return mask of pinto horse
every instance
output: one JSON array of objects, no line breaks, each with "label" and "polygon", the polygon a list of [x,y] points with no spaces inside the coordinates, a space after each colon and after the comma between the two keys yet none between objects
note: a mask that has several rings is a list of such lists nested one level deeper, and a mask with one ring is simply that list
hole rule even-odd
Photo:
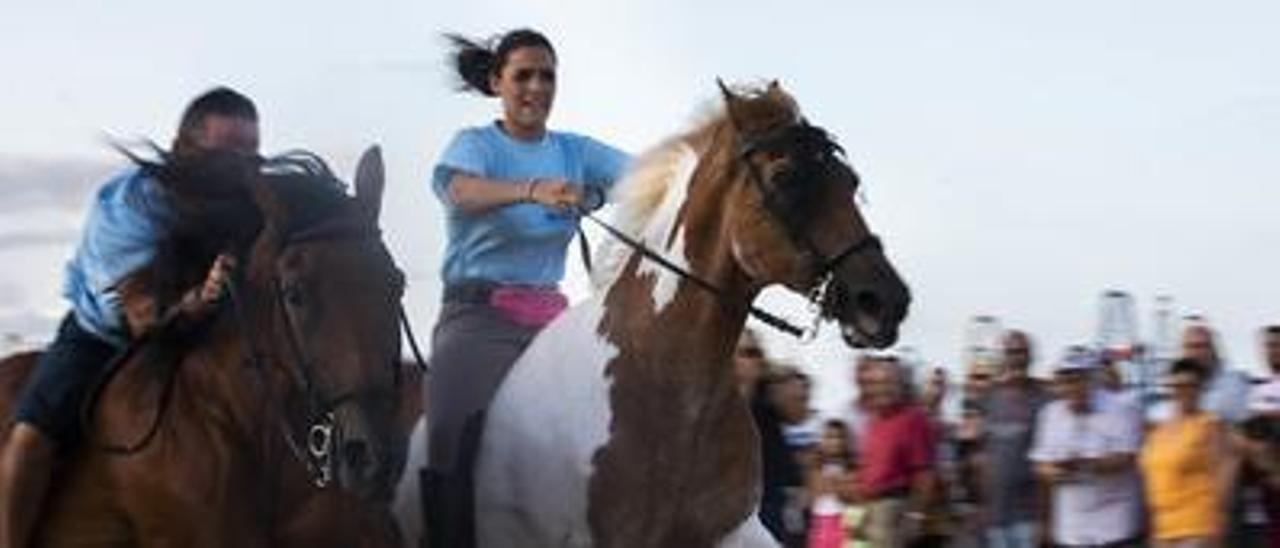
[{"label": "pinto horse", "polygon": [[[411,402],[399,392],[406,378],[399,362],[399,307],[404,281],[382,241],[377,226],[383,187],[380,153],[374,147],[360,161],[354,198],[315,156],[298,156],[268,161],[214,156],[194,162],[171,158],[146,165],[174,199],[180,224],[143,273],[160,298],[199,283],[215,252],[231,249],[242,257],[229,296],[211,316],[197,325],[167,326],[132,347],[100,388],[96,404],[84,417],[83,443],[62,461],[38,531],[38,546],[181,546],[185,547],[350,546],[393,546],[400,542],[387,505],[402,465],[407,432],[398,413]],[[0,362],[0,413],[10,414],[14,399],[34,365],[36,354],[23,354]]]},{"label": "pinto horse", "polygon": [[766,88],[732,91],[722,85],[725,110],[697,128],[666,142],[639,159],[615,193],[618,228],[670,262],[663,266],[631,246],[611,241],[597,254],[596,295],[566,311],[540,334],[514,366],[489,409],[476,469],[476,530],[480,547],[557,547],[562,546],[643,547],[773,546],[777,544],[755,517],[760,487],[760,445],[746,402],[736,389],[731,357],[754,297],[765,287],[777,283],[803,294],[813,294],[824,316],[836,320],[848,345],[884,347],[892,344],[909,305],[909,292],[855,206],[857,177],[828,133],[803,119],[797,104],[775,82]]}]

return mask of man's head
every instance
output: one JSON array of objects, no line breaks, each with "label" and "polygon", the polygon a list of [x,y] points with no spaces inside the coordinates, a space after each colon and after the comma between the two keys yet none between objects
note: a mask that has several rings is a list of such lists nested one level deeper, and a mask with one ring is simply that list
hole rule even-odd
[{"label": "man's head", "polygon": [[1055,369],[1055,380],[1059,397],[1063,399],[1073,412],[1082,413],[1088,411],[1092,377],[1097,365],[1097,356],[1086,347],[1074,346],[1068,348],[1064,356],[1059,362]]},{"label": "man's head", "polygon": [[1002,339],[1003,351],[1003,373],[1006,380],[1021,381],[1027,378],[1032,358],[1032,349],[1030,340],[1025,332],[1018,330],[1009,330]]},{"label": "man's head", "polygon": [[252,101],[245,96],[229,88],[217,87],[198,96],[184,110],[173,145],[173,153],[180,157],[187,157],[210,151],[222,151],[253,155],[258,153],[260,139],[257,110]]},{"label": "man's head", "polygon": [[902,369],[897,360],[891,357],[881,357],[872,361],[866,374],[866,384],[865,388],[867,392],[865,400],[869,407],[876,410],[882,410],[890,408],[900,402],[903,396],[904,380]]},{"label": "man's head", "polygon": [[940,367],[935,367],[926,379],[920,395],[921,404],[931,411],[938,411],[946,398],[948,387],[948,379],[946,370]]},{"label": "man's head", "polygon": [[1273,373],[1280,374],[1280,325],[1272,325],[1264,328],[1262,332],[1263,346],[1266,362]]},{"label": "man's head", "polygon": [[1181,341],[1182,357],[1198,361],[1210,375],[1216,370],[1219,364],[1219,359],[1215,344],[1212,330],[1205,325],[1195,324],[1184,329]]}]

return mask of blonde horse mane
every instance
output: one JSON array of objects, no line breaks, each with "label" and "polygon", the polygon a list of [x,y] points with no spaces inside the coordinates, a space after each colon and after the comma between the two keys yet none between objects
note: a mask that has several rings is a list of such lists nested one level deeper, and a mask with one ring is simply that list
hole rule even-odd
[{"label": "blonde horse mane", "polygon": [[[625,176],[614,187],[612,201],[616,206],[613,222],[615,227],[656,251],[666,250],[693,176],[704,155],[709,152],[715,135],[720,128],[732,125],[728,108],[722,103],[703,110],[692,129],[664,141],[637,157]],[[732,93],[736,96],[740,115],[762,123],[775,123],[779,112],[784,112],[791,121],[798,118],[799,110],[794,100],[774,83],[766,85],[737,87]],[[613,238],[607,238],[594,253],[597,269],[593,276],[594,290],[605,290],[619,275],[633,251],[629,246]]]}]

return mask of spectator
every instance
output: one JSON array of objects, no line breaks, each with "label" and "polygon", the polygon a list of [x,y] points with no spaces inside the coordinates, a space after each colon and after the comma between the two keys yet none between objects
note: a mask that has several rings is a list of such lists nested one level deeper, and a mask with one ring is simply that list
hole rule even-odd
[{"label": "spectator", "polygon": [[1071,350],[1055,371],[1062,398],[1046,405],[1037,418],[1037,428],[1030,457],[1041,480],[1048,484],[1052,493],[1051,514],[1051,539],[1058,546],[1134,546],[1139,540],[1141,507],[1134,458],[1140,446],[1140,430],[1125,412],[1111,405],[1090,387],[1090,378],[1096,366],[1096,359],[1089,350],[1077,347]]},{"label": "spectator", "polygon": [[[1182,357],[1198,361],[1206,370],[1206,380],[1203,386],[1200,403],[1204,410],[1213,413],[1228,424],[1237,425],[1248,418],[1248,397],[1251,390],[1250,380],[1243,372],[1226,367],[1218,352],[1213,331],[1205,323],[1195,323],[1184,329],[1181,340]],[[1227,527],[1228,537],[1225,542],[1229,546],[1252,546],[1257,537],[1263,534],[1261,524],[1252,522],[1252,515],[1261,514],[1260,487],[1255,484],[1255,474],[1245,473],[1239,476],[1239,480],[1229,496],[1232,509]],[[1157,421],[1164,420],[1172,414],[1170,405],[1165,405],[1156,416]]]},{"label": "spectator", "polygon": [[1033,357],[1030,339],[1023,331],[1012,330],[1003,337],[1003,361],[1001,375],[996,385],[991,388],[981,406],[985,410],[983,448],[978,460],[981,480],[981,506],[987,544],[993,548],[1030,548],[1036,545],[1039,534],[1037,524],[1041,517],[1037,483],[1028,453],[1036,432],[1036,416],[1050,399],[1028,375]]},{"label": "spectator", "polygon": [[760,386],[755,392],[752,409],[762,444],[762,494],[759,513],[763,525],[785,546],[803,546],[805,539],[804,500],[804,479],[800,452],[786,440],[786,428],[804,419],[808,413],[807,393],[802,375],[791,367],[768,367]]},{"label": "spectator", "polygon": [[944,419],[944,406],[949,388],[946,370],[936,366],[929,373],[920,392],[919,402],[929,420],[934,447],[933,469],[935,473],[934,490],[928,498],[930,504],[926,507],[921,537],[912,543],[912,547],[950,546],[952,537],[956,534],[956,516],[951,504],[950,492],[954,481],[958,480],[959,464],[957,442],[949,424]]},{"label": "spectator", "polygon": [[1280,548],[1280,325],[1264,327],[1261,334],[1264,360],[1268,366],[1270,374],[1267,381],[1255,387],[1250,394],[1248,408],[1250,416],[1233,437],[1244,459],[1243,475],[1254,478],[1260,488],[1262,501],[1267,520],[1266,546]]},{"label": "spectator", "polygon": [[1206,371],[1206,376],[1201,403],[1205,410],[1213,413],[1229,423],[1238,423],[1247,418],[1247,403],[1251,385],[1250,380],[1243,372],[1228,368],[1223,364],[1216,346],[1214,333],[1205,325],[1196,324],[1185,329],[1181,341],[1182,357],[1199,361]]},{"label": "spectator", "polygon": [[1145,481],[1150,518],[1150,534],[1155,548],[1191,548],[1216,546],[1224,531],[1227,497],[1233,484],[1237,466],[1223,423],[1214,415],[1201,409],[1199,402],[1205,375],[1201,362],[1185,358],[1175,362],[1170,369],[1166,385],[1175,402],[1174,415],[1150,431],[1142,449],[1140,462]]},{"label": "spectator", "polygon": [[845,489],[853,469],[853,464],[848,447],[848,431],[846,425],[838,419],[829,419],[823,425],[821,438],[816,448],[816,457],[811,467],[806,471],[810,506],[809,548],[843,548],[845,539],[843,516],[849,493]]},{"label": "spectator", "polygon": [[920,395],[920,402],[928,414],[941,420],[948,389],[948,381],[946,370],[940,367],[936,367],[931,370],[929,377],[926,379]]},{"label": "spectator", "polygon": [[858,442],[864,430],[864,425],[870,410],[867,400],[868,394],[867,386],[869,375],[878,357],[868,352],[859,356],[854,365],[853,380],[855,392],[855,396],[848,408],[844,409],[841,414],[841,418],[849,431],[850,437],[850,449],[856,459],[856,450]]},{"label": "spectator", "polygon": [[873,361],[866,379],[868,414],[858,446],[858,473],[861,498],[867,502],[866,532],[871,545],[877,548],[897,548],[905,546],[917,535],[933,489],[933,436],[928,418],[922,409],[902,398],[904,374],[895,359],[882,358]]}]

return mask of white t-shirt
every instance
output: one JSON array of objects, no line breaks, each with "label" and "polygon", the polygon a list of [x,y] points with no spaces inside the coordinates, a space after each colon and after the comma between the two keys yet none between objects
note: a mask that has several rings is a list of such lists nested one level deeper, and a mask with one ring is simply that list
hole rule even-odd
[{"label": "white t-shirt", "polygon": [[1268,414],[1280,412],[1280,378],[1275,378],[1263,384],[1254,386],[1249,396],[1248,409],[1251,414],[1267,413]]},{"label": "white t-shirt", "polygon": [[[1120,541],[1136,536],[1140,532],[1141,504],[1139,477],[1135,468],[1123,473],[1101,475],[1080,473],[1053,487],[1053,504],[1052,527],[1054,543],[1073,545],[1093,545]],[[1141,428],[1129,409],[1107,398],[1094,394],[1092,413],[1080,415],[1071,412],[1063,400],[1051,402],[1039,414],[1037,431],[1029,457],[1034,462],[1057,462],[1074,458],[1095,458],[1110,454],[1123,453],[1136,455],[1141,445]]]}]

